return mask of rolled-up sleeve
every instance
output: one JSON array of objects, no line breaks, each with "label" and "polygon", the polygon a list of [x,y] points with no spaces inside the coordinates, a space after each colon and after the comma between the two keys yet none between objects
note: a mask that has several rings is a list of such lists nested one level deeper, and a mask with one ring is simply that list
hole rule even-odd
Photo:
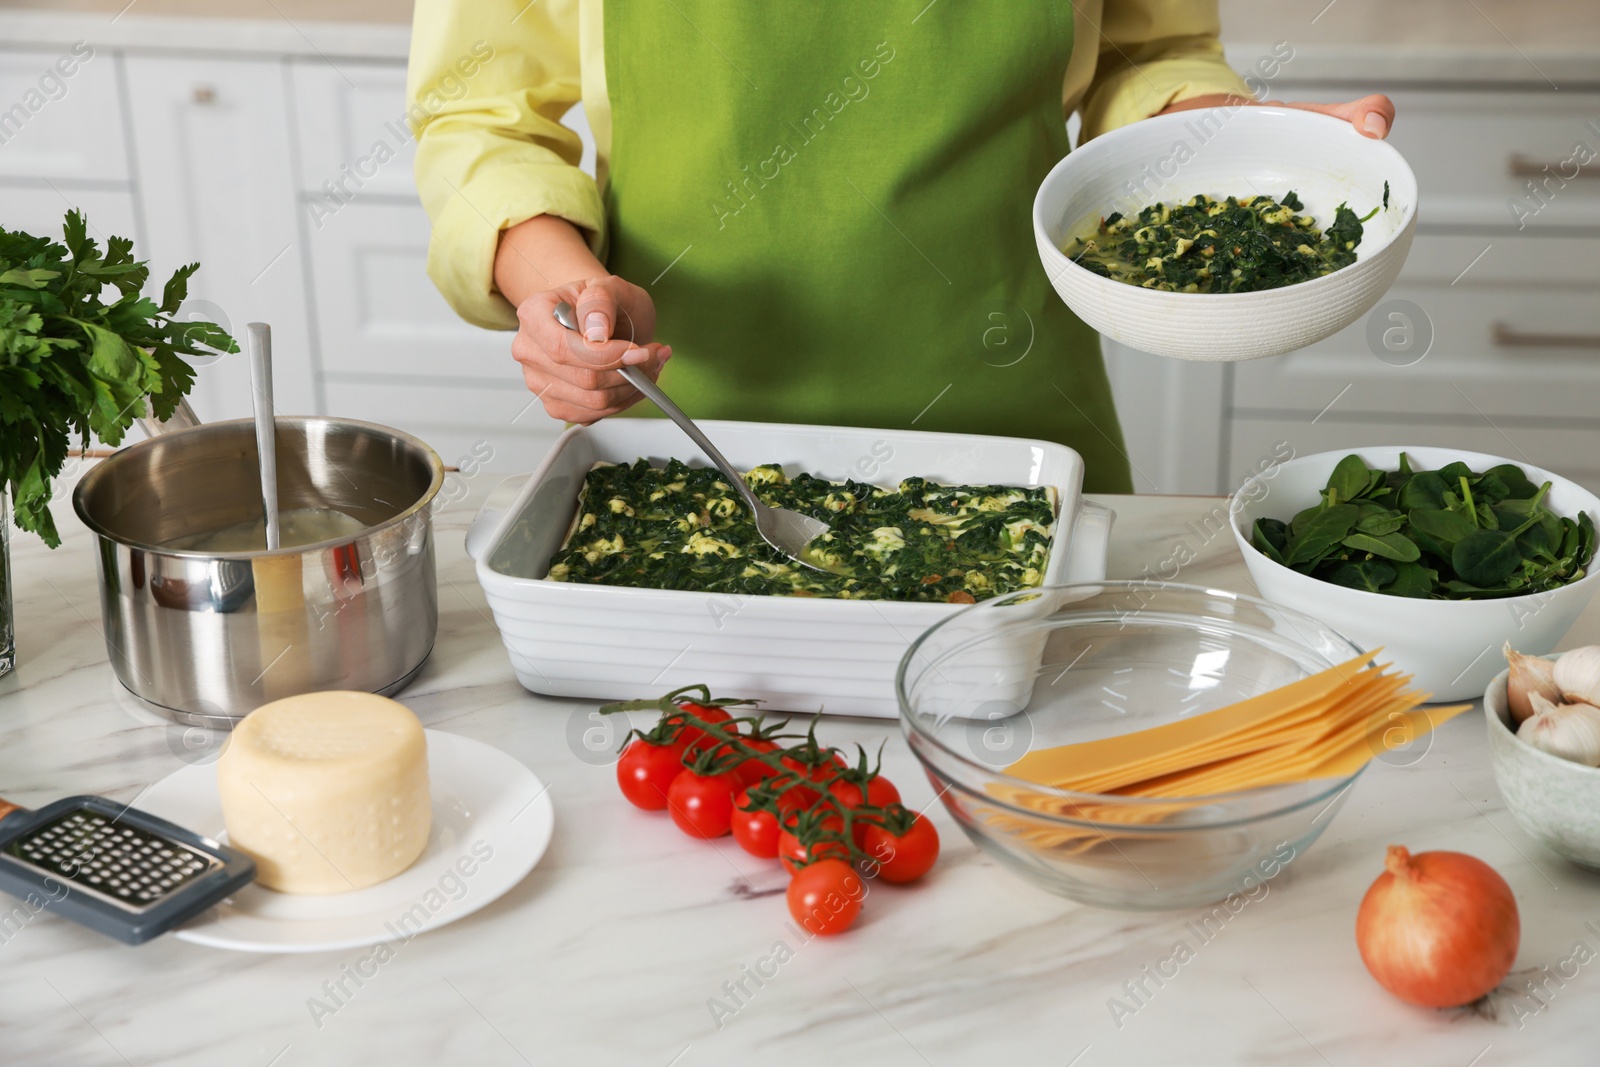
[{"label": "rolled-up sleeve", "polygon": [[1170,104],[1204,95],[1229,93],[1247,97],[1251,94],[1241,77],[1228,66],[1219,40],[1220,24],[1216,0],[1104,0],[1099,25],[1095,69],[1082,104],[1083,135],[1085,139],[1156,114]]},{"label": "rolled-up sleeve", "polygon": [[586,230],[595,248],[603,244],[604,216],[601,196],[594,179],[578,168],[583,149],[579,137],[559,120],[580,99],[578,0],[416,0],[407,87],[409,121],[417,139],[415,173],[420,199],[433,224],[427,264],[429,276],[453,308],[465,319],[483,327],[515,329],[515,310],[493,285],[493,263],[501,231],[542,213],[559,216]]}]

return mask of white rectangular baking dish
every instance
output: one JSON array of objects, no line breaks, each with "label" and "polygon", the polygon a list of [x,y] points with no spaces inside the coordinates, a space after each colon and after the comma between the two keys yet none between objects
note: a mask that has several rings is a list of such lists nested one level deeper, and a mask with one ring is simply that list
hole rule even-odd
[{"label": "white rectangular baking dish", "polygon": [[[672,458],[707,466],[708,458],[668,420],[614,419],[564,432],[508,508],[479,511],[466,543],[517,676],[528,690],[547,695],[609,699],[653,698],[683,685],[705,683],[716,695],[759,698],[770,710],[889,717],[898,715],[893,684],[896,667],[907,646],[928,627],[961,609],[959,605],[718,594],[577,584],[544,579],[548,563],[567,533],[584,477],[597,461],[629,463],[643,456],[659,465]],[[839,481],[848,477],[889,487],[912,475],[950,484],[1052,485],[1059,491],[1059,515],[1044,578],[1046,585],[1103,578],[1113,511],[1081,501],[1082,457],[1064,445],[1034,440],[913,431],[709,421],[701,425],[732,462],[743,469],[775,461],[790,475],[805,472]]]}]

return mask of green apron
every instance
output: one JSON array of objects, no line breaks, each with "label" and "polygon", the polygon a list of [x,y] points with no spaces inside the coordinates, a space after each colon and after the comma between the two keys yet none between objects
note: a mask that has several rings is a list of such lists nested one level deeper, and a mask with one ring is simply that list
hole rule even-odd
[{"label": "green apron", "polygon": [[1096,335],[1062,304],[1036,257],[1031,224],[1032,197],[1045,174],[1068,150],[1060,98],[1074,33],[1070,4],[934,1],[605,0],[606,71],[613,126],[608,194],[609,269],[650,291],[658,312],[656,337],[675,349],[661,384],[691,416],[1005,435],[1058,440],[1083,454],[1088,490],[1131,491],[1128,466]]}]

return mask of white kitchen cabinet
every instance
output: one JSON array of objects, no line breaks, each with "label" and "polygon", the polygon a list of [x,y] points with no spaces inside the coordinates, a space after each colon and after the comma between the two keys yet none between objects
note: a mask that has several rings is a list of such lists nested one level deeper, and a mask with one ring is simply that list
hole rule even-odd
[{"label": "white kitchen cabinet", "polygon": [[5,49],[0,45],[0,181],[20,179],[33,183],[87,182],[102,186],[124,185],[129,179],[129,165],[118,93],[115,55],[80,42],[55,49]]},{"label": "white kitchen cabinet", "polygon": [[473,327],[455,314],[426,275],[429,219],[417,203],[358,202],[347,205],[307,233],[323,372],[338,374],[363,374],[390,381],[399,376],[449,377],[480,381],[521,380],[510,354],[511,333]]},{"label": "white kitchen cabinet", "polygon": [[[414,202],[416,195],[413,173],[416,145],[406,122],[405,67],[401,64],[341,61],[336,68],[320,60],[299,59],[291,62],[295,123],[301,146],[299,157],[299,184],[313,218],[342,201],[392,197]],[[561,120],[580,137],[584,149],[580,167],[593,176],[596,147],[581,104],[577,104]],[[320,202],[322,208],[310,210],[311,202]]]},{"label": "white kitchen cabinet", "polygon": [[519,374],[512,372],[496,383],[466,384],[445,377],[429,383],[348,379],[335,375],[325,384],[328,410],[336,415],[391,425],[418,436],[431,445],[447,465],[507,474],[533,470],[565,425],[547,416],[535,397],[524,386]]},{"label": "white kitchen cabinet", "polygon": [[[422,436],[450,463],[507,471],[531,468],[561,429],[524,390],[520,370],[510,356],[511,333],[473,327],[454,313],[425,274],[431,224],[416,198],[413,174],[414,145],[405,126],[405,70],[401,64],[339,64],[337,69],[316,60],[296,60],[290,65],[302,225],[306,232],[313,315],[316,322],[324,407],[329,413],[390,423]],[[580,106],[565,118],[586,144],[586,167],[593,173],[593,144]]]},{"label": "white kitchen cabinet", "polygon": [[295,127],[300,146],[298,180],[314,227],[325,211],[337,211],[345,201],[395,196],[415,203],[413,171],[416,144],[406,123],[405,67],[391,64],[340,62],[337,68],[321,60],[295,60],[290,63]]},{"label": "white kitchen cabinet", "polygon": [[134,239],[137,254],[143,243],[137,224],[134,194],[130,191],[98,188],[83,189],[70,185],[13,187],[0,184],[0,227],[60,240],[65,213],[71,208],[79,209],[87,220],[90,235],[98,241],[103,249],[109,236],[120,236]]},{"label": "white kitchen cabinet", "polygon": [[[1421,205],[1420,226],[1487,226],[1519,232],[1548,232],[1572,226],[1600,226],[1600,164],[1592,154],[1600,150],[1600,93],[1544,88],[1498,88],[1493,91],[1391,91],[1398,115],[1390,139],[1417,175]],[[1280,99],[1352,99],[1372,88],[1330,94],[1312,87],[1289,84],[1273,87]],[[1588,145],[1589,156],[1574,158],[1579,142]]]},{"label": "white kitchen cabinet", "polygon": [[1281,411],[1385,414],[1408,420],[1411,416],[1473,418],[1505,416],[1600,420],[1600,263],[1594,238],[1550,235],[1515,237],[1423,234],[1417,238],[1401,278],[1368,317],[1324,341],[1285,356],[1239,363],[1234,369],[1233,414],[1255,416]]},{"label": "white kitchen cabinet", "polygon": [[1600,494],[1600,428],[1512,422],[1506,420],[1382,422],[1336,419],[1329,415],[1320,419],[1234,417],[1230,427],[1227,488],[1235,488],[1249,475],[1260,469],[1262,460],[1281,456],[1284,444],[1297,456],[1361,446],[1402,445],[1456,448],[1499,456],[1517,464],[1530,464],[1554,471]]},{"label": "white kitchen cabinet", "polygon": [[[264,321],[273,327],[276,403],[283,415],[319,411],[312,329],[307,310],[304,234],[297,213],[290,139],[286,64],[283,60],[135,55],[125,59],[138,192],[148,233],[140,254],[151,259],[153,276],[163,277],[181,263],[200,261],[185,312],[218,320],[239,339],[249,321]],[[192,404],[207,422],[251,414],[248,364],[242,353],[202,362]]]},{"label": "white kitchen cabinet", "polygon": [[1225,413],[1230,369],[1226,364],[1177,360],[1134,350],[1102,336],[1102,349],[1116,402],[1135,493],[1205,493],[1216,492],[1224,478],[1220,464],[1226,438]]},{"label": "white kitchen cabinet", "polygon": [[[1225,488],[1236,484],[1257,457],[1285,440],[1300,453],[1368,444],[1419,444],[1482,451],[1550,468],[1600,490],[1600,242],[1592,228],[1600,221],[1600,163],[1575,168],[1579,145],[1600,150],[1600,93],[1507,88],[1494,91],[1396,91],[1398,119],[1391,139],[1417,173],[1420,193],[1417,240],[1396,284],[1364,320],[1309,348],[1282,357],[1237,364],[1231,370]],[[1348,99],[1357,94],[1356,86],[1283,85],[1274,90],[1291,99]],[[1519,219],[1507,202],[1521,203],[1530,213]]]}]

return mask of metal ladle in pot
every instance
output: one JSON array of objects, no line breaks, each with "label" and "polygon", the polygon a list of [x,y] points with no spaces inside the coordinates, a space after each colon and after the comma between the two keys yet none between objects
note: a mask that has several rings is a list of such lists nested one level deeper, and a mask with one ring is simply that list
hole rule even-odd
[{"label": "metal ladle in pot", "polygon": [[[741,474],[712,443],[691,418],[685,414],[640,367],[623,365],[616,368],[621,376],[662,411],[701,448],[723,474],[752,513],[757,531],[768,544],[781,554],[810,569],[827,573],[847,573],[843,568],[828,565],[817,556],[810,542],[832,529],[827,523],[788,509],[769,507],[758,499]],[[564,301],[555,306],[554,317],[567,330],[578,331],[575,309]]]},{"label": "metal ladle in pot", "polygon": [[281,538],[276,461],[276,431],[271,358],[271,332],[268,323],[255,322],[247,324],[255,433],[257,443],[264,514],[266,547],[269,552],[280,548]]}]

